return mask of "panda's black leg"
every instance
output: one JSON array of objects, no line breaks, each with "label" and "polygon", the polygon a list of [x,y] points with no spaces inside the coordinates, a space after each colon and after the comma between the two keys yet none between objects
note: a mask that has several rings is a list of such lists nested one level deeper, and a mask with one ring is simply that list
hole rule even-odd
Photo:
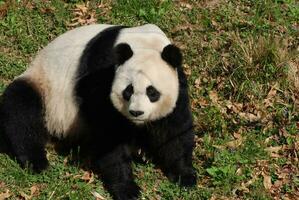
[{"label": "panda's black leg", "polygon": [[127,147],[123,145],[120,145],[114,149],[114,150],[103,156],[100,156],[94,160],[94,166],[101,176],[104,184],[112,196],[116,200],[133,200],[137,199],[140,193],[140,189],[136,183],[135,183],[132,171],[131,164],[131,158],[130,153]]},{"label": "panda's black leg", "polygon": [[0,113],[4,134],[10,144],[13,156],[14,155],[23,168],[28,165],[36,172],[40,172],[48,166],[48,161],[46,157],[45,146],[47,139],[47,133],[43,121],[43,106],[41,97],[35,88],[32,87],[29,83],[24,80],[16,80],[8,86],[3,95],[0,107]]},{"label": "panda's black leg", "polygon": [[165,174],[171,181],[176,182],[183,186],[195,186],[197,179],[195,170],[192,165],[192,153],[194,146],[194,135],[192,131],[187,132],[182,135],[178,136],[174,138],[171,138],[167,141],[159,146],[159,148],[153,151],[154,153],[153,158],[154,162],[160,166],[162,170]]}]

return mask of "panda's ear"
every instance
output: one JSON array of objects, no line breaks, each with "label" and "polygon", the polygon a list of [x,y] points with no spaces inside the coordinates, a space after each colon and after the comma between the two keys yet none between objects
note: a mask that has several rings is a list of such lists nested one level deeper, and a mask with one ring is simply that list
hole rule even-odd
[{"label": "panda's ear", "polygon": [[116,56],[117,64],[120,65],[124,63],[126,61],[133,56],[133,52],[130,46],[126,43],[121,43],[117,45],[114,49],[115,54]]},{"label": "panda's ear", "polygon": [[171,44],[170,44],[166,46],[165,46],[161,54],[162,59],[172,66],[172,67],[176,68],[181,66],[182,64],[182,56],[181,52],[179,48]]}]

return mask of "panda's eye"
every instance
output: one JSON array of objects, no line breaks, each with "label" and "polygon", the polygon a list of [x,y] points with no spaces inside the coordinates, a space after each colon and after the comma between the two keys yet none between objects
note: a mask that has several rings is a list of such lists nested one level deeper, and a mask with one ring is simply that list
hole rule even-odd
[{"label": "panda's eye", "polygon": [[123,97],[127,102],[128,100],[129,102],[130,98],[134,92],[134,90],[132,84],[131,84],[129,85],[128,85],[122,93]]},{"label": "panda's eye", "polygon": [[159,90],[158,92],[153,86],[148,86],[146,89],[146,93],[148,97],[151,102],[155,102],[159,100],[160,96]]}]

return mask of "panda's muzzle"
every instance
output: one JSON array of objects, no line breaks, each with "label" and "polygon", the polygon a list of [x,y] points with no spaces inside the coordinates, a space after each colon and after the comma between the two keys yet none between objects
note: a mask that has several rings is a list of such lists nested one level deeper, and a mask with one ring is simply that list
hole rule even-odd
[{"label": "panda's muzzle", "polygon": [[143,111],[139,111],[129,110],[129,112],[132,116],[137,117],[145,113]]}]

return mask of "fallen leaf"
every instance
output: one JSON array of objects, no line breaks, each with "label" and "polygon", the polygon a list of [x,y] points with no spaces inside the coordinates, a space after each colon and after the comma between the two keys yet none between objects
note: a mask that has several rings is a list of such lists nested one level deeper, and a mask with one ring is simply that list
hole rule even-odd
[{"label": "fallen leaf", "polygon": [[238,139],[231,141],[226,143],[225,146],[229,148],[235,149],[241,145],[243,143],[244,139],[241,135]]},{"label": "fallen leaf", "polygon": [[231,141],[228,142],[223,145],[211,145],[217,149],[224,150],[226,148],[235,149],[241,145],[245,139],[245,137],[244,139],[241,135],[238,139]]},{"label": "fallen leaf", "polygon": [[105,198],[97,192],[95,191],[94,191],[90,193],[92,193],[92,194],[96,199],[97,200],[105,200]]},{"label": "fallen leaf", "polygon": [[86,3],[82,4],[77,4],[75,9],[73,9],[74,13],[73,11],[74,18],[70,20],[73,22],[68,24],[69,27],[73,27],[79,25],[84,25],[93,24],[97,21],[96,17],[96,13],[95,10],[90,10],[90,3],[88,0]]},{"label": "fallen leaf", "polygon": [[187,2],[189,1],[186,1],[182,0],[184,1],[181,0],[179,3],[180,6],[184,8],[191,9],[194,7],[192,5]]},{"label": "fallen leaf", "polygon": [[2,193],[0,193],[0,200],[4,200],[8,199],[11,195],[9,191],[10,190],[6,190],[6,192]]},{"label": "fallen leaf", "polygon": [[191,67],[189,65],[185,64],[183,66],[184,73],[188,76],[190,76],[192,72],[191,69]]},{"label": "fallen leaf", "polygon": [[214,104],[218,104],[218,99],[219,101],[218,95],[216,91],[210,91],[209,94],[209,96],[211,100]]},{"label": "fallen leaf", "polygon": [[281,158],[279,157],[283,156],[278,153],[282,150],[283,150],[284,147],[282,146],[277,146],[273,147],[269,147],[265,148],[265,152],[266,150],[270,155],[270,157],[275,158]]},{"label": "fallen leaf", "polygon": [[94,180],[94,174],[91,172],[86,171],[85,173],[84,171],[83,177],[82,175],[81,180],[83,180],[87,182],[88,184],[93,182]]},{"label": "fallen leaf", "polygon": [[38,186],[37,185],[33,185],[30,189],[31,193],[31,197],[36,196],[40,195],[39,194],[39,190],[40,190]]},{"label": "fallen leaf", "polygon": [[224,150],[226,147],[223,145],[211,145],[217,149]]},{"label": "fallen leaf", "polygon": [[66,166],[68,162],[68,158],[66,157],[63,161],[64,166]]},{"label": "fallen leaf", "polygon": [[265,152],[266,151],[270,153],[277,153],[284,148],[282,147],[284,146],[276,146],[272,147],[273,146],[265,148]]},{"label": "fallen leaf", "polygon": [[205,3],[207,8],[213,9],[217,8],[220,3],[222,3],[222,0],[208,0],[210,1],[206,1],[206,3]]},{"label": "fallen leaf", "polygon": [[201,82],[200,78],[197,78],[194,83],[194,87],[198,89],[201,89],[201,85],[200,87]]},{"label": "fallen leaf", "polygon": [[263,178],[263,184],[266,190],[270,190],[272,186],[271,178],[272,177],[263,172],[262,174]]},{"label": "fallen leaf", "polygon": [[272,139],[273,141],[274,136],[271,136],[265,139],[265,144],[268,144]]},{"label": "fallen leaf", "polygon": [[233,133],[234,138],[238,139],[242,137],[241,135],[241,131],[238,131]]},{"label": "fallen leaf", "polygon": [[5,17],[6,16],[9,9],[9,4],[7,1],[6,3],[0,4],[0,18]]},{"label": "fallen leaf", "polygon": [[32,197],[31,196],[26,194],[27,193],[21,192],[20,193],[20,197],[25,200],[31,200]]},{"label": "fallen leaf", "polygon": [[251,122],[255,122],[259,121],[261,117],[259,115],[251,114],[253,113],[248,113],[240,112],[239,115],[240,117]]},{"label": "fallen leaf", "polygon": [[272,86],[270,90],[267,95],[267,96],[264,101],[265,106],[268,107],[272,106],[273,104],[273,100],[276,95],[278,86],[277,84],[273,86]]}]

